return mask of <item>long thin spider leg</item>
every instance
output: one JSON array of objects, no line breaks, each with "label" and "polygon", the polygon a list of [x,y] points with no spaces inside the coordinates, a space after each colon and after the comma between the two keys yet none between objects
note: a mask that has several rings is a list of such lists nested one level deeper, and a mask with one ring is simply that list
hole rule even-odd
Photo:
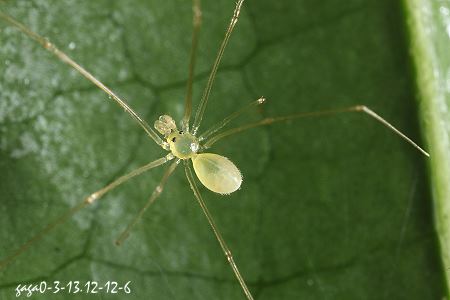
[{"label": "long thin spider leg", "polygon": [[172,159],[174,155],[170,154],[165,157],[158,159],[140,167],[120,177],[101,189],[89,195],[81,202],[77,205],[73,207],[61,216],[41,230],[14,252],[11,255],[0,261],[0,270],[4,268],[12,262],[17,257],[25,251],[32,245],[41,239],[52,230],[59,225],[65,222],[65,221],[83,208],[95,202],[108,192],[132,178],[161,165]]},{"label": "long thin spider leg", "polygon": [[198,41],[201,24],[202,16],[200,0],[193,0],[192,4],[193,16],[193,24],[192,43],[190,55],[189,70],[187,85],[187,89],[185,99],[185,106],[184,115],[182,121],[182,130],[189,133],[189,123],[191,115],[192,109],[192,90],[194,74],[194,69],[197,55]]},{"label": "long thin spider leg", "polygon": [[246,112],[252,108],[256,106],[264,103],[266,99],[262,97],[257,100],[252,102],[235,112],[228,116],[224,119],[221,121],[217,123],[202,134],[201,134],[197,140],[202,141],[206,139],[210,136],[218,131],[228,124],[229,122]]},{"label": "long thin spider leg", "polygon": [[341,113],[350,112],[360,112],[364,113],[368,115],[387,127],[418,150],[423,154],[428,157],[430,156],[429,153],[424,150],[408,137],[403,133],[383,118],[377,114],[369,108],[363,105],[354,106],[340,109],[301,113],[278,117],[272,117],[266,118],[254,123],[252,123],[228,130],[218,134],[210,138],[203,146],[204,150],[208,148],[218,141],[223,138],[243,131],[252,128],[265,125],[269,125],[276,122],[280,122],[299,118],[308,117],[314,117],[330,115]]},{"label": "long thin spider leg", "polygon": [[232,18],[228,27],[214,63],[206,86],[198,108],[195,117],[193,125],[193,134],[195,135],[197,132],[203,117],[204,111],[205,111],[208,100],[218,67],[223,56],[224,51],[226,47],[233,30],[238,20],[242,4],[243,4],[244,0],[238,0],[236,4]]},{"label": "long thin spider leg", "polygon": [[165,172],[161,180],[155,189],[147,202],[141,209],[134,219],[128,224],[126,228],[119,236],[115,241],[116,245],[121,245],[125,239],[129,236],[129,233],[143,215],[144,213],[154,202],[161,194],[168,179],[178,165],[181,159],[178,159],[170,165]]},{"label": "long thin spider leg", "polygon": [[0,18],[16,28],[40,44],[47,50],[52,53],[63,62],[69,65],[102,90],[130,115],[145,131],[149,137],[153,139],[160,146],[167,150],[168,146],[149,125],[146,121],[145,121],[123,100],[105,85],[96,78],[62,51],[60,50],[46,38],[34,32],[18,21],[6,14],[0,11]]},{"label": "long thin spider leg", "polygon": [[231,252],[220,232],[215,224],[214,220],[207,207],[200,193],[197,185],[194,178],[193,173],[188,161],[184,160],[185,168],[186,175],[191,187],[198,202],[204,214],[207,219],[209,224],[221,247],[238,281],[242,288],[242,289],[248,300],[253,300],[253,297],[238,269]]}]

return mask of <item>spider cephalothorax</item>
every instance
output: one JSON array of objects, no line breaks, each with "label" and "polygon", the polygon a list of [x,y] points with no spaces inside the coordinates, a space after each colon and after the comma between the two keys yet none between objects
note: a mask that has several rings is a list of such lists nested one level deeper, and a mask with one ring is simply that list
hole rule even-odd
[{"label": "spider cephalothorax", "polygon": [[168,148],[167,150],[170,150],[175,157],[182,159],[188,159],[192,158],[196,155],[200,148],[198,139],[194,135],[189,132],[181,130],[178,130],[175,122],[171,116],[165,115],[161,115],[159,119],[155,121],[154,126],[157,131],[165,137]]}]

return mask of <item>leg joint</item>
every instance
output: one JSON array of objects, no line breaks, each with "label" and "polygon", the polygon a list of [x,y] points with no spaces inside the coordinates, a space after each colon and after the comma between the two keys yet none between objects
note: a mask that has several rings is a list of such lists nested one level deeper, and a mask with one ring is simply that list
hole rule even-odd
[{"label": "leg joint", "polygon": [[233,258],[232,254],[230,250],[226,250],[225,253],[225,255],[227,259],[230,263],[233,262]]},{"label": "leg joint", "polygon": [[85,203],[90,204],[91,204],[96,200],[99,198],[99,194],[96,192],[90,195],[86,198],[85,199]]}]

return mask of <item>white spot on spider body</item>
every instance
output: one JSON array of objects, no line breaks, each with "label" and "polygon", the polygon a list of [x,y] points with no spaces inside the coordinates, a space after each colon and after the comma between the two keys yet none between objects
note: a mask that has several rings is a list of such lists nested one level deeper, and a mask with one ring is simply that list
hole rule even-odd
[{"label": "white spot on spider body", "polygon": [[192,152],[196,153],[198,151],[199,147],[199,146],[198,142],[192,142],[190,145],[190,150],[191,148]]},{"label": "white spot on spider body", "polygon": [[208,153],[201,153],[192,158],[194,170],[201,183],[211,191],[221,194],[229,194],[234,192],[240,188],[242,181],[242,176],[238,168],[227,158],[218,154]]}]

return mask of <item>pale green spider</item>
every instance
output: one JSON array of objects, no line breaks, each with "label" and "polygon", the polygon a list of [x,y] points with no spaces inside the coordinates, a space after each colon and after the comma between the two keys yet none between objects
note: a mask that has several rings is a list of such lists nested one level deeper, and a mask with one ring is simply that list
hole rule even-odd
[{"label": "pale green spider", "polygon": [[189,160],[191,160],[196,174],[203,185],[214,192],[222,194],[229,194],[239,189],[242,182],[242,177],[239,170],[230,160],[217,154],[205,153],[214,143],[223,138],[247,129],[282,121],[308,116],[315,116],[345,112],[364,112],[391,129],[427,156],[428,154],[407,137],[367,107],[363,106],[354,106],[341,109],[291,115],[264,119],[260,121],[218,133],[228,123],[250,109],[264,102],[265,98],[260,98],[234,113],[203,133],[199,135],[199,130],[217,70],[231,34],[238,20],[243,0],[237,2],[232,18],[211,71],[210,76],[192,124],[191,125],[192,100],[192,86],[199,29],[201,22],[200,0],[193,0],[194,19],[194,26],[184,116],[179,130],[171,116],[161,116],[155,123],[154,127],[160,133],[162,137],[153,129],[124,101],[117,96],[107,87],[64,53],[43,37],[33,32],[10,16],[0,13],[2,18],[38,42],[46,49],[71,66],[104,91],[131,116],[137,121],[151,139],[169,153],[165,156],[149,163],[115,180],[110,184],[86,197],[80,204],[46,227],[11,255],[0,262],[0,268],[4,267],[53,228],[84,207],[91,204],[116,187],[135,176],[172,160],[175,160],[168,168],[147,203],[119,237],[117,243],[121,243],[145,211],[157,198],[161,193],[169,177],[182,160],[184,164],[186,175],[194,194],[214,233],[247,299],[253,299],[252,295],[239,271],[230,250],[218,229],[201,196],[195,180]]}]

